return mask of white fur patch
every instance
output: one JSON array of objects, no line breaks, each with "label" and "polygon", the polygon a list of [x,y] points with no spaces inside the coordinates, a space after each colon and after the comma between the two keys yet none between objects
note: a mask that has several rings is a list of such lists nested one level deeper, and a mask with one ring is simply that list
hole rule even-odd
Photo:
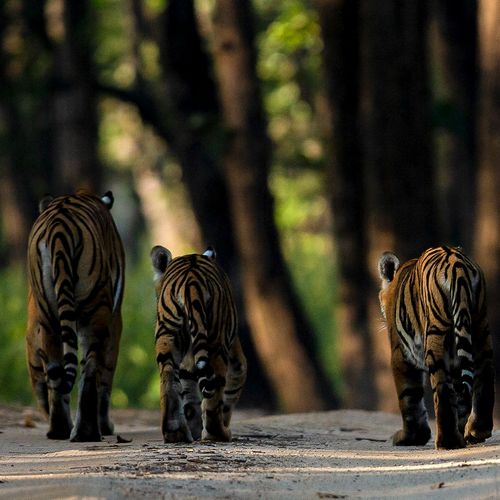
[{"label": "white fur patch", "polygon": [[41,258],[42,276],[42,281],[45,294],[47,300],[52,310],[53,314],[57,316],[57,305],[52,274],[51,258],[49,250],[45,242],[40,240],[39,246],[38,244]]},{"label": "white fur patch", "polygon": [[162,278],[164,273],[155,268],[153,268],[153,281],[154,283],[158,283]]},{"label": "white fur patch", "polygon": [[123,288],[123,278],[121,273],[119,273],[118,280],[117,285],[116,283],[116,288],[114,296],[113,307],[113,313],[116,309],[116,307]]},{"label": "white fur patch", "polygon": [[459,357],[463,357],[470,361],[474,361],[473,360],[472,354],[462,349],[457,350],[457,354]]},{"label": "white fur patch", "polygon": [[112,205],[110,204],[114,201],[108,196],[103,196],[101,199],[103,203],[107,206]]},{"label": "white fur patch", "polygon": [[210,257],[208,258],[213,258],[215,255],[215,251],[214,253],[213,249],[208,249],[202,254],[205,256]]}]

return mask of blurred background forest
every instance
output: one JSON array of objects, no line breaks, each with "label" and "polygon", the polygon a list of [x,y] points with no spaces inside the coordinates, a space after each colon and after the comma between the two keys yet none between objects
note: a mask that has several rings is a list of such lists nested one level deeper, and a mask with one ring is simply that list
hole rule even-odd
[{"label": "blurred background forest", "polygon": [[389,365],[389,343],[379,315],[377,261],[383,250],[394,250],[402,260],[418,255],[426,247],[439,243],[460,245],[480,263],[487,277],[490,321],[497,349],[500,336],[500,173],[496,163],[500,153],[500,4],[495,0],[41,0],[5,0],[0,5],[0,305],[2,324],[0,336],[0,402],[32,402],[24,354],[26,295],[25,252],[28,232],[36,217],[38,201],[45,193],[64,194],[83,186],[101,194],[110,188],[115,196],[113,214],[127,249],[127,279],[123,309],[124,327],[112,401],[114,407],[158,407],[158,377],[154,359],[154,296],[149,251],[153,244],[165,245],[176,255],[216,247],[219,262],[231,277],[238,303],[241,336],[249,362],[249,378],[241,403],[286,412],[344,407],[396,410],[397,401]]}]

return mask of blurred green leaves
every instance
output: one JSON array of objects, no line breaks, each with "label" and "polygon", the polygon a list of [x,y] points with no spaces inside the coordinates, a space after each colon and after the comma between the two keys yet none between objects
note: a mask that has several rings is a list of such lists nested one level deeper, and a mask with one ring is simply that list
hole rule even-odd
[{"label": "blurred green leaves", "polygon": [[25,352],[25,346],[24,335],[26,327],[26,316],[27,298],[26,277],[23,269],[9,268],[1,271],[0,276],[0,305],[2,317],[2,332],[0,336],[0,400],[27,403],[31,402],[31,388],[29,382]]}]

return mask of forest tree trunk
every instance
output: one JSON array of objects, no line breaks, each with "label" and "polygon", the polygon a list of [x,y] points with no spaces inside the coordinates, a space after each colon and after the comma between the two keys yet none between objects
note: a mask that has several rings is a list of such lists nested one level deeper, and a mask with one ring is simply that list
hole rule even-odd
[{"label": "forest tree trunk", "polygon": [[373,409],[377,407],[377,392],[375,388],[372,339],[369,334],[368,307],[367,291],[370,287],[370,273],[366,265],[366,221],[363,178],[362,151],[359,130],[359,6],[357,0],[316,0],[324,45],[323,62],[328,98],[330,123],[327,124],[327,143],[329,147],[327,170],[329,191],[331,199],[336,256],[339,280],[338,303],[336,310],[336,324],[343,379],[342,404],[351,408]]},{"label": "forest tree trunk", "polygon": [[478,67],[477,54],[477,2],[472,0],[432,0],[432,45],[434,76],[434,89],[436,136],[436,173],[438,189],[437,193],[440,233],[443,242],[461,246],[469,253],[473,250],[476,195],[476,127],[477,71]]},{"label": "forest tree trunk", "polygon": [[218,0],[216,4],[214,19],[214,59],[227,138],[224,161],[232,214],[243,271],[243,289],[255,347],[281,403],[282,410],[290,412],[318,410],[334,406],[326,378],[318,368],[312,349],[305,348],[304,340],[311,346],[313,333],[298,304],[281,252],[274,219],[273,200],[267,185],[271,152],[255,69],[255,57],[251,6],[248,0]]},{"label": "forest tree trunk", "polygon": [[371,299],[369,315],[372,319],[371,333],[376,367],[374,375],[379,395],[379,409],[394,410],[397,406],[390,365],[390,354],[388,338],[381,331],[382,320],[376,291],[379,287],[377,264],[380,255],[387,250],[394,250],[402,262],[417,256],[426,248],[436,243],[436,232],[435,188],[431,158],[432,137],[427,57],[427,1],[389,0],[382,2],[362,0],[362,85],[361,89],[365,170],[366,174],[369,254],[368,261],[374,285],[367,291]]},{"label": "forest tree trunk", "polygon": [[[251,370],[248,374],[246,387],[242,397],[242,404],[261,404],[274,408],[275,404],[272,392],[252,343],[241,288],[241,265],[234,240],[235,236],[230,215],[227,191],[224,176],[216,155],[220,148],[221,134],[220,116],[217,95],[211,72],[211,61],[204,49],[204,42],[200,36],[193,0],[171,0],[160,15],[157,24],[158,29],[154,33],[147,30],[142,3],[138,0],[132,0],[135,26],[134,40],[137,77],[134,91],[130,93],[118,93],[119,98],[124,96],[135,104],[144,120],[155,128],[156,132],[163,138],[179,163],[195,217],[201,231],[204,244],[215,246],[218,261],[230,277],[239,313],[239,330],[241,342]],[[139,44],[150,37],[158,44],[163,75],[162,84],[157,88],[151,89],[142,75]]]},{"label": "forest tree trunk", "polygon": [[[38,33],[32,32],[33,25],[23,17],[24,13],[20,6],[15,6],[2,2],[0,6],[0,213],[0,267],[14,263],[25,265],[26,244],[31,225],[38,213],[37,199],[46,187],[46,147],[43,137],[44,129],[41,125],[48,113],[44,99],[47,86],[47,76],[43,64],[47,57],[44,46],[39,43]],[[42,2],[31,6],[29,20],[34,23],[43,20]],[[29,51],[23,52],[19,50],[19,45],[30,39]],[[29,106],[20,106],[19,102],[30,102]],[[14,39],[20,40],[19,44],[10,42]]]},{"label": "forest tree trunk", "polygon": [[498,165],[500,154],[500,142],[498,138],[500,127],[500,107],[498,99],[500,92],[500,46],[498,42],[500,35],[500,4],[495,0],[480,0],[479,5],[480,69],[480,94],[478,124],[478,201],[475,257],[484,270],[487,284],[487,293],[488,313],[494,344],[496,373],[500,373],[500,310],[498,306],[500,299],[500,172]]},{"label": "forest tree trunk", "polygon": [[74,192],[77,188],[86,188],[99,194],[102,190],[102,169],[97,157],[98,122],[92,58],[93,54],[90,29],[93,24],[89,0],[73,1],[65,0],[61,19],[64,33],[53,35],[55,47],[54,60],[53,95],[54,164],[53,183],[59,194]]}]

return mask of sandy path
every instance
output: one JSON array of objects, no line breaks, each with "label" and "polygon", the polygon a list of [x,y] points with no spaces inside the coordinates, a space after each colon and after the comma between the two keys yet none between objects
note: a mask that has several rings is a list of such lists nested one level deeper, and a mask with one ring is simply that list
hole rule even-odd
[{"label": "sandy path", "polygon": [[400,423],[398,416],[375,412],[343,411],[308,414],[249,418],[245,413],[237,415],[233,427],[234,441],[227,444],[198,443],[190,445],[164,445],[156,423],[157,413],[125,412],[115,413],[116,429],[119,435],[133,441],[129,443],[118,443],[116,436],[99,443],[72,443],[65,441],[50,441],[45,438],[46,425],[38,422],[33,429],[18,424],[26,419],[18,413],[0,413],[0,497],[16,499],[79,498],[201,498],[347,498],[379,498],[391,496],[401,498],[500,498],[500,432],[495,432],[493,437],[484,444],[457,451],[435,451],[430,444],[423,448],[393,448],[388,439]]}]

